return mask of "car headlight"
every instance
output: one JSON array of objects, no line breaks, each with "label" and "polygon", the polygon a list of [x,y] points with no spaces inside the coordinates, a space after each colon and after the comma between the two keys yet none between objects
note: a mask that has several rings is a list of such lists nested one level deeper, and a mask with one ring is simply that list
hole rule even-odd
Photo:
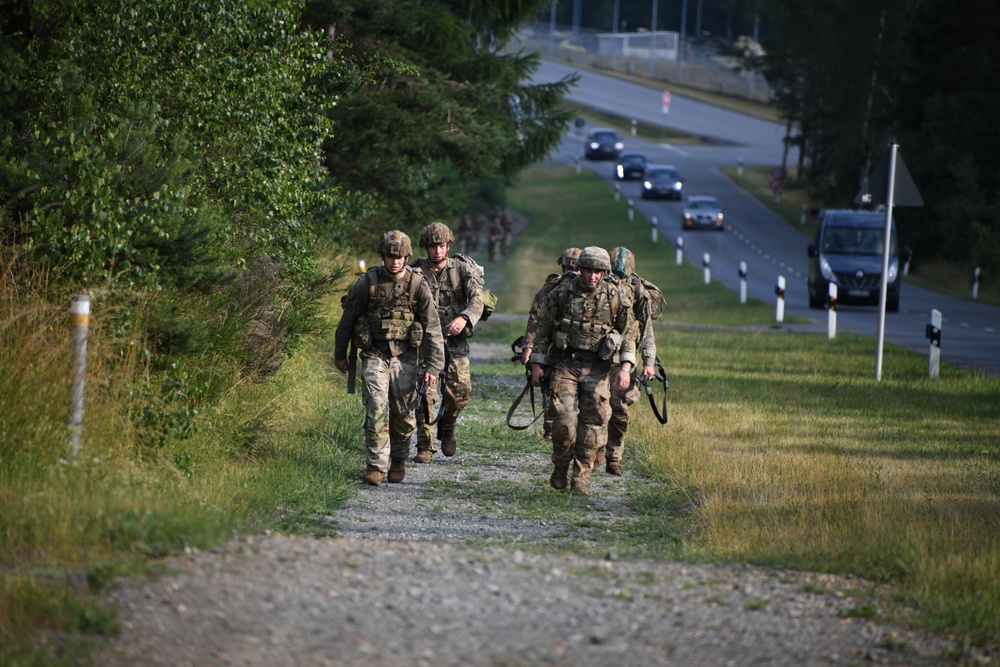
[{"label": "car headlight", "polygon": [[622,165],[618,165],[617,168],[617,174],[619,178],[624,178],[624,169]]},{"label": "car headlight", "polygon": [[716,217],[718,221],[722,222],[724,218],[724,214],[722,212],[718,212]]},{"label": "car headlight", "polygon": [[898,277],[899,273],[898,260],[894,260],[889,263],[887,278],[887,282],[891,283],[895,282]]},{"label": "car headlight", "polygon": [[674,189],[676,190],[680,190],[682,187],[682,183],[680,182],[676,182],[674,185]]},{"label": "car headlight", "polygon": [[644,181],[643,185],[644,189],[648,189],[647,190],[652,189],[652,187],[653,187],[651,182],[647,180],[648,181]]},{"label": "car headlight", "polygon": [[692,216],[692,214],[688,211],[684,211],[683,214],[684,219],[686,220],[690,220]]},{"label": "car headlight", "polygon": [[589,147],[593,150],[597,150],[600,146],[601,145],[597,142],[590,142]]},{"label": "car headlight", "polygon": [[836,282],[836,277],[833,271],[825,257],[821,257],[819,264],[820,272],[823,278],[830,282]]},{"label": "car headlight", "polygon": [[615,145],[615,149],[617,150],[621,150],[625,147],[624,146],[623,142],[616,142]]}]

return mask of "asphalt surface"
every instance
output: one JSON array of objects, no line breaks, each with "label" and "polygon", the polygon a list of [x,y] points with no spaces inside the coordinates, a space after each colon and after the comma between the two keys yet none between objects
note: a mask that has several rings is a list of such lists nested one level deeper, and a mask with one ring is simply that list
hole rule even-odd
[{"label": "asphalt surface", "polygon": [[[655,218],[659,241],[670,246],[664,253],[675,262],[677,244],[682,243],[684,260],[702,269],[706,252],[709,256],[711,279],[736,291],[740,290],[739,263],[747,263],[747,298],[777,304],[775,290],[780,276],[785,280],[784,316],[809,319],[809,324],[799,328],[825,333],[828,328],[828,312],[808,308],[807,286],[809,237],[737,186],[720,168],[729,165],[779,165],[785,126],[672,94],[669,114],[662,114],[662,91],[591,72],[578,71],[582,79],[569,95],[570,100],[604,111],[637,119],[639,123],[662,125],[711,138],[714,143],[694,146],[652,142],[625,136],[626,150],[644,152],[651,163],[674,164],[685,179],[685,194],[716,195],[725,207],[727,226],[725,231],[682,231],[680,224],[680,202],[641,199],[641,181],[617,182],[612,162],[583,160],[583,143],[586,127],[570,133],[551,157],[554,162],[569,165],[577,164],[620,186],[621,191],[648,220]],[[1000,377],[1000,308],[940,294],[904,281],[899,312],[885,314],[884,342],[928,354],[930,349],[925,330],[935,309],[942,313],[941,361]],[[878,337],[879,308],[839,304],[837,311],[837,331]],[[555,81],[577,70],[565,65],[544,62],[534,80],[540,82]],[[897,214],[897,225],[904,227],[906,220]],[[872,375],[878,367],[873,356]],[[794,153],[789,156],[790,163],[797,159]]]}]

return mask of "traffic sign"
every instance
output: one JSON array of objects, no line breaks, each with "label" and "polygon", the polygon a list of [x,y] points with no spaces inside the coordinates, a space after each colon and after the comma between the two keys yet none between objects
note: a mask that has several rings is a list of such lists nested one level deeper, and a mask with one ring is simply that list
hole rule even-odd
[{"label": "traffic sign", "polygon": [[662,110],[664,114],[669,113],[669,109],[671,101],[671,93],[668,91],[663,91],[662,96]]}]

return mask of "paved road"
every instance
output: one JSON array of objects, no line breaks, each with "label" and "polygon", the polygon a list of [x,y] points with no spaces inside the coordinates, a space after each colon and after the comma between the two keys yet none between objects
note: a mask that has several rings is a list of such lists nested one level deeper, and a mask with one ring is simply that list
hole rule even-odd
[{"label": "paved road", "polygon": [[[774,304],[778,276],[786,277],[785,313],[810,320],[807,330],[827,331],[827,312],[809,309],[806,286],[808,237],[741,189],[717,169],[743,159],[746,164],[780,164],[783,126],[672,95],[669,126],[710,136],[726,143],[701,146],[675,146],[627,138],[626,148],[645,152],[651,162],[673,164],[683,173],[687,194],[715,194],[726,206],[728,229],[723,232],[680,232],[680,203],[641,200],[641,184],[634,181],[620,184],[623,196],[634,199],[636,209],[649,219],[657,218],[660,239],[675,247],[679,236],[683,237],[685,259],[701,269],[704,252],[711,257],[712,279],[738,291],[740,261],[748,263],[748,297]],[[906,283],[902,289],[900,312],[886,314],[885,341],[927,354],[929,347],[924,333],[934,308],[943,313],[941,360],[1000,377],[1000,308],[949,297]],[[659,91],[592,72],[581,72],[581,83],[569,94],[572,100],[647,122],[664,122]],[[838,331],[877,336],[878,308],[842,306],[838,307]],[[552,159],[570,165],[582,157],[582,138],[574,133],[567,136]],[[553,81],[574,70],[566,66],[545,62],[534,80]],[[582,160],[582,165],[613,182],[613,164]],[[905,243],[905,209],[896,215]],[[674,262],[674,248],[663,254]]]}]

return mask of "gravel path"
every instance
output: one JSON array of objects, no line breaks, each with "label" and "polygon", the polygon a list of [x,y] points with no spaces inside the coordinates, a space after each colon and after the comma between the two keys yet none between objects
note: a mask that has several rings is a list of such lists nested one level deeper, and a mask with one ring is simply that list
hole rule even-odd
[{"label": "gravel path", "polygon": [[[217,551],[185,553],[166,561],[178,573],[155,581],[130,581],[111,595],[123,612],[124,632],[97,660],[98,665],[239,665],[496,666],[701,665],[708,666],[944,665],[946,643],[935,637],[837,615],[875,601],[856,597],[866,583],[848,578],[735,565],[713,565],[618,557],[613,548],[613,533],[634,520],[625,498],[650,483],[627,471],[623,479],[595,472],[589,498],[566,496],[566,507],[551,514],[523,510],[529,499],[547,492],[548,456],[544,446],[506,456],[462,444],[451,460],[437,454],[429,465],[408,464],[404,483],[364,489],[337,514],[328,518],[342,535],[332,540],[266,534],[244,537]],[[476,346],[473,356],[510,358],[503,346]]]}]

